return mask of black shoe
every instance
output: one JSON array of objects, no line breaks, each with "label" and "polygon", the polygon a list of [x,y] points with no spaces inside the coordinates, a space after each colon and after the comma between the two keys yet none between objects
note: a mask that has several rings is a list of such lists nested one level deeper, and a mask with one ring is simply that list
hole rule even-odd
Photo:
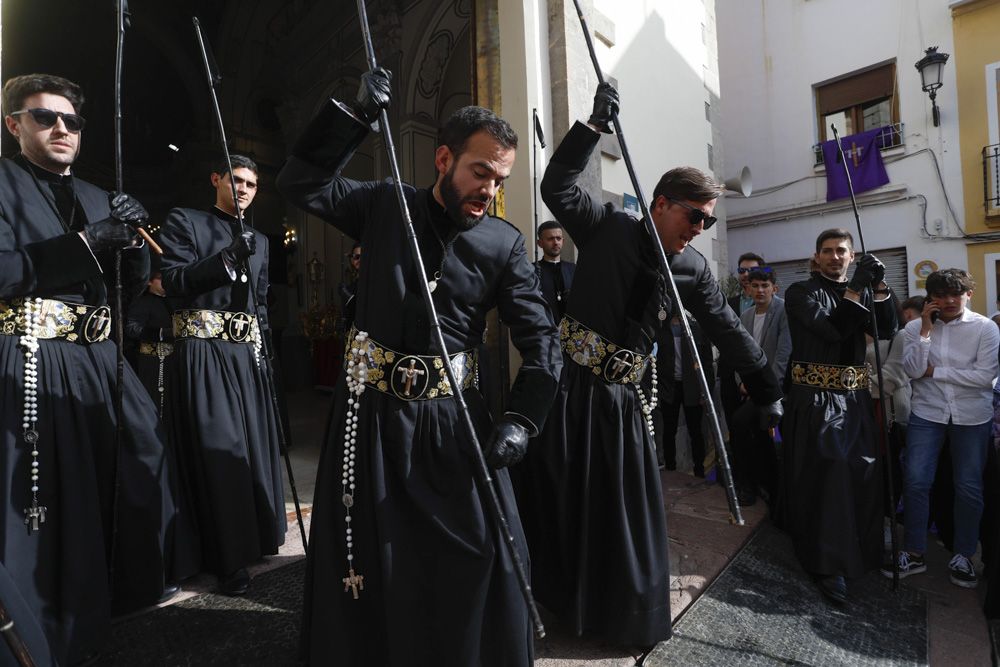
[{"label": "black shoe", "polygon": [[847,598],[847,586],[845,578],[839,575],[825,577],[817,576],[816,583],[825,597],[830,601],[838,605],[846,604]]},{"label": "black shoe", "polygon": [[246,594],[249,588],[250,582],[250,577],[246,568],[242,568],[230,574],[220,578],[219,585],[219,590],[222,594],[230,596],[238,596]]},{"label": "black shoe", "polygon": [[169,584],[164,587],[162,594],[155,604],[164,604],[178,594],[182,590],[179,584]]}]

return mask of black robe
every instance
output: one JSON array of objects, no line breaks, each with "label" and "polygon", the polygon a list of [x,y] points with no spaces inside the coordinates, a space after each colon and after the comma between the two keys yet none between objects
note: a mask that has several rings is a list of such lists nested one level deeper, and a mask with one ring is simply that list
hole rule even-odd
[{"label": "black robe", "polygon": [[[823,576],[840,575],[855,578],[880,565],[882,551],[883,499],[881,456],[877,446],[872,400],[868,387],[853,391],[825,390],[789,382],[782,434],[784,442],[782,472],[783,495],[778,516],[792,537],[798,558],[807,572]],[[789,370],[795,362],[859,366],[865,365],[866,333],[872,333],[869,295],[863,305],[843,298],[847,283],[836,283],[814,271],[811,279],[793,284],[785,291],[785,306],[793,345]],[[894,300],[890,298],[875,304],[880,339],[890,339],[898,327]]]},{"label": "black robe", "polygon": [[[41,531],[27,535],[22,510],[30,504],[30,447],[25,446],[21,422],[24,358],[17,335],[0,335],[0,482],[6,509],[0,515],[0,559],[27,605],[46,633],[53,659],[69,665],[100,649],[108,637],[112,604],[120,610],[154,602],[163,591],[164,567],[170,568],[174,508],[171,465],[153,403],[129,367],[124,372],[124,429],[120,452],[117,533],[113,539],[116,349],[111,339],[86,346],[61,339],[39,341],[39,503],[49,509]],[[113,272],[113,252],[94,256],[76,232],[84,223],[102,220],[109,215],[108,193],[75,178],[76,213],[58,216],[49,176],[39,170],[37,182],[22,163],[0,159],[0,300],[32,296],[96,305],[105,304]],[[140,291],[148,275],[149,259],[145,248],[123,252],[123,283]],[[114,541],[114,600],[109,592],[108,561]]]},{"label": "black robe", "polygon": [[548,262],[543,259],[535,262],[535,266],[539,279],[542,292],[557,325],[565,314],[566,304],[572,288],[574,272],[576,267],[575,263],[563,260],[556,262]]},{"label": "black robe", "polygon": [[[670,636],[668,541],[661,483],[652,437],[647,430],[636,388],[630,384],[610,384],[565,356],[559,391],[545,430],[532,444],[518,474],[518,492],[533,560],[532,583],[540,601],[571,625],[576,634],[595,633],[618,645],[647,646]],[[609,204],[601,206],[575,183],[597,145],[600,134],[577,122],[553,155],[542,182],[542,197],[578,247],[578,261],[566,315],[620,346],[648,355],[659,328],[659,308],[670,310],[658,285],[655,254],[643,224]],[[780,399],[780,390],[763,354],[729,308],[703,256],[692,248],[668,258],[685,308],[694,315],[708,337],[746,377],[751,396],[760,404]],[[673,345],[669,327],[660,344]]]},{"label": "black robe", "polygon": [[[181,338],[175,341],[170,370],[172,380],[168,395],[169,435],[178,448],[183,483],[192,501],[201,542],[202,567],[218,575],[229,574],[277,551],[285,539],[286,523],[277,423],[261,358],[260,366],[255,358],[253,344],[216,339]],[[249,291],[251,283],[231,279],[220,253],[229,246],[238,228],[236,219],[216,208],[212,212],[179,208],[171,210],[161,231],[162,259],[162,284],[175,309],[205,309],[255,314]],[[268,244],[266,236],[255,230],[256,252],[250,259],[250,272],[255,280],[261,318],[261,334],[267,335],[266,309]]]},{"label": "black robe", "polygon": [[[355,568],[366,580],[358,601],[343,589],[347,569],[341,484],[346,391],[344,382],[339,383],[316,482],[307,574],[302,646],[311,665],[530,666],[533,653],[531,624],[506,550],[482,498],[470,442],[453,398],[406,402],[371,388],[363,393],[358,418],[357,487],[352,515]],[[403,186],[429,274],[442,269],[433,297],[449,352],[477,349],[483,340],[487,313],[496,306],[523,358],[512,388],[508,408],[540,427],[545,422],[561,364],[555,331],[520,233],[505,221],[487,216],[473,229],[457,234],[428,190]],[[364,255],[356,296],[356,326],[377,342],[402,353],[433,355],[428,323],[393,187],[387,183],[353,181],[293,157],[278,176],[279,189],[294,203],[363,243]],[[507,470],[498,470],[491,475],[522,559],[527,565],[527,553]],[[481,442],[485,443],[492,424],[485,398],[472,387],[463,393]],[[350,140],[329,150],[344,163],[356,144]],[[431,224],[444,239],[455,237],[444,254]],[[356,124],[345,116],[340,123]]]}]

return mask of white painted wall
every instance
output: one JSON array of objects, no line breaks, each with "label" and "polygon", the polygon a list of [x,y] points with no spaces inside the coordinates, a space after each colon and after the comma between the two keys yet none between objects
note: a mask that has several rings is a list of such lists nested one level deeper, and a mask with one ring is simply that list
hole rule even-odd
[{"label": "white painted wall", "polygon": [[[944,85],[937,93],[942,120],[941,127],[932,127],[929,97],[921,90],[919,73],[913,66],[927,46],[938,46],[941,52],[954,53],[950,12],[946,0],[755,0],[720,0],[717,4],[723,135],[728,165],[750,165],[757,195],[745,200],[728,199],[730,272],[740,252],[757,251],[775,263],[811,255],[818,232],[831,227],[857,228],[851,210],[825,210],[745,227],[746,220],[765,218],[776,212],[826,203],[825,173],[814,171],[812,146],[818,139],[813,85],[865,67],[896,59],[900,116],[904,125],[905,150],[885,154],[890,181],[883,197],[901,200],[862,209],[865,241],[869,250],[906,246],[911,293],[917,292],[912,267],[922,259],[933,259],[939,266],[968,268],[964,241],[959,238],[963,212],[954,57],[945,66]],[[943,189],[928,151],[936,155],[943,178]],[[921,214],[925,197],[929,234],[922,229]],[[943,191],[948,192],[958,225],[948,212]],[[766,189],[785,186],[766,194]]]}]

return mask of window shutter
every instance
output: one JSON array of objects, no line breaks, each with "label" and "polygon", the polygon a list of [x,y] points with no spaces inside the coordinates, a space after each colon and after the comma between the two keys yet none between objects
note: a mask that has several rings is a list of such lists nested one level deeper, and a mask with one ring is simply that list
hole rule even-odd
[{"label": "window shutter", "polygon": [[820,116],[831,114],[859,104],[894,96],[895,63],[890,64],[859,74],[853,75],[816,88],[817,106]]},{"label": "window shutter", "polygon": [[[902,301],[909,297],[908,286],[907,260],[905,248],[895,248],[872,251],[886,266],[886,273],[885,280],[895,295],[898,301]],[[809,266],[809,258],[770,264],[777,273],[779,286],[782,292],[795,282],[806,280],[810,277]],[[853,274],[853,266],[849,271],[848,276]]]}]

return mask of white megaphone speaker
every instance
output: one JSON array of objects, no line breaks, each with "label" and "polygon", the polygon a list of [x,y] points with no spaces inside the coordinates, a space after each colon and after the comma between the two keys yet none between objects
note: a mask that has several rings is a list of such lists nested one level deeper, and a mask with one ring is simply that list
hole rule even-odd
[{"label": "white megaphone speaker", "polygon": [[724,186],[726,190],[742,194],[743,197],[750,197],[752,190],[752,185],[751,172],[748,166],[744,166],[738,175],[725,181]]}]

